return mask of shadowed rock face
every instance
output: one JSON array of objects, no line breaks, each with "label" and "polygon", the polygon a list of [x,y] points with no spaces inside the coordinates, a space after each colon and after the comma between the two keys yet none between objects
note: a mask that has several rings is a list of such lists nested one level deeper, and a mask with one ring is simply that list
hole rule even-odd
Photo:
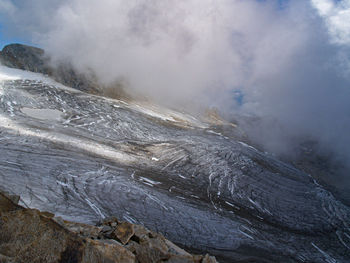
[{"label": "shadowed rock face", "polygon": [[38,48],[20,44],[11,44],[4,47],[0,55],[0,60],[2,64],[9,67],[21,69],[45,74],[49,74],[48,62],[47,58],[45,58],[44,54],[44,50]]},{"label": "shadowed rock face", "polygon": [[0,262],[55,262],[59,263],[98,262],[135,262],[135,256],[126,249],[117,244],[106,244],[86,238],[83,238],[73,232],[68,231],[65,227],[57,223],[51,218],[47,217],[47,213],[43,213],[34,209],[25,209],[15,204],[4,195],[0,193]]},{"label": "shadowed rock face", "polygon": [[93,76],[87,76],[79,73],[68,63],[63,62],[54,64],[50,63],[50,57],[46,55],[44,50],[39,48],[34,47],[21,44],[12,44],[5,46],[0,54],[0,62],[7,67],[16,68],[48,75],[55,79],[58,82],[76,89],[96,94],[102,92],[95,80]]},{"label": "shadowed rock face", "polygon": [[[193,251],[213,254],[222,262],[349,262],[349,225],[350,209],[336,199],[309,176],[294,168],[237,140],[212,131],[210,127],[188,116],[162,109],[89,95],[85,93],[67,89],[38,80],[18,80],[2,81],[0,93],[0,177],[1,185],[13,193],[21,194],[22,199],[28,206],[51,212],[65,219],[85,223],[95,223],[106,217],[115,216],[128,222],[141,224],[161,233],[176,243]],[[38,118],[26,115],[22,108],[49,109],[62,112],[60,118]],[[129,228],[112,230],[116,237],[122,233],[133,233]]]},{"label": "shadowed rock face", "polygon": [[[0,192],[0,263],[20,262],[75,263],[93,263],[97,262],[124,263],[173,262],[204,263],[216,263],[215,258],[207,256],[193,256],[175,245],[160,235],[150,231],[141,226],[118,222],[116,219],[103,221],[98,227],[66,221],[59,218],[53,218],[53,214],[33,209],[26,209],[13,202],[10,197]],[[118,232],[119,239],[112,236],[108,233]],[[124,241],[123,245],[117,241]],[[131,229],[132,231],[125,231]]]}]

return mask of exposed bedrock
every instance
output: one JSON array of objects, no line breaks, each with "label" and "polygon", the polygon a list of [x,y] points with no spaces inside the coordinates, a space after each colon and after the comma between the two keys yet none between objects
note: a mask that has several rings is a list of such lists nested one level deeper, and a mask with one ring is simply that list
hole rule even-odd
[{"label": "exposed bedrock", "polygon": [[48,75],[57,81],[63,84],[77,89],[96,94],[102,92],[92,74],[88,76],[88,75],[79,73],[71,64],[63,61],[59,62],[52,62],[49,55],[46,54],[44,50],[39,48],[20,44],[9,44],[4,47],[0,54],[0,62],[7,67],[15,68]]},{"label": "exposed bedrock", "polygon": [[80,262],[85,263],[107,262],[114,263],[182,262],[193,263],[213,263],[217,262],[214,257],[196,255],[192,255],[177,246],[159,234],[150,231],[142,226],[119,221],[115,218],[109,218],[104,220],[97,226],[66,221],[56,217],[51,213],[22,207],[16,204],[18,197],[0,192],[0,262],[5,263],[19,262],[76,263]]}]

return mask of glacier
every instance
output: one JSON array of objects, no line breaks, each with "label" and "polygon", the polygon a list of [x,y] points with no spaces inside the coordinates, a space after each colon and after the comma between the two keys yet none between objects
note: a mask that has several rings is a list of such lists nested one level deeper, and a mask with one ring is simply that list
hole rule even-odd
[{"label": "glacier", "polygon": [[44,75],[0,66],[0,187],[20,196],[22,205],[51,212],[64,219],[87,223],[95,223],[105,217],[114,216],[133,223],[138,223],[163,234],[171,240],[190,251],[215,255],[220,262],[244,261],[255,262],[350,262],[350,208],[337,199],[320,185],[309,175],[231,136],[223,135],[212,130],[209,124],[189,114],[146,103],[119,100],[93,95],[64,86]]}]

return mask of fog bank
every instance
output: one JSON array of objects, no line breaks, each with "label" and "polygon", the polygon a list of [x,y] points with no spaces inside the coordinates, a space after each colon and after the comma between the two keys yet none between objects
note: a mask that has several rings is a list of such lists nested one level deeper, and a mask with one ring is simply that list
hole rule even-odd
[{"label": "fog bank", "polygon": [[12,21],[2,31],[18,32],[31,38],[33,42],[45,49],[55,61],[67,60],[82,72],[94,72],[101,83],[108,85],[120,82],[129,93],[141,95],[170,106],[197,110],[203,107],[217,107],[227,116],[258,116],[267,121],[248,131],[251,137],[272,152],[285,154],[292,153],[296,138],[314,138],[320,142],[320,148],[333,153],[345,163],[350,163],[350,135],[350,1],[316,0],[277,1],[201,0],[131,0],[127,1],[115,0],[72,0],[52,1],[36,0],[32,2],[0,0],[1,22]]}]

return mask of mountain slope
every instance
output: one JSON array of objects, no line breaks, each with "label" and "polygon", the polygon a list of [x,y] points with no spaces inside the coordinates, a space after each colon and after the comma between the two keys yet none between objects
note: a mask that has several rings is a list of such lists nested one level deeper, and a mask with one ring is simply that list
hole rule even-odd
[{"label": "mountain slope", "polygon": [[345,262],[349,260],[349,223],[350,209],[337,200],[307,175],[244,143],[214,132],[205,124],[186,114],[160,108],[154,105],[145,105],[100,97],[68,88],[40,75],[1,67],[0,110],[0,138],[1,142],[0,179],[3,187],[21,196],[26,205],[54,213],[66,219],[87,223],[94,223],[105,217],[113,215],[130,222],[142,224],[193,251],[214,254],[222,263],[234,260],[251,260],[255,262]]}]

